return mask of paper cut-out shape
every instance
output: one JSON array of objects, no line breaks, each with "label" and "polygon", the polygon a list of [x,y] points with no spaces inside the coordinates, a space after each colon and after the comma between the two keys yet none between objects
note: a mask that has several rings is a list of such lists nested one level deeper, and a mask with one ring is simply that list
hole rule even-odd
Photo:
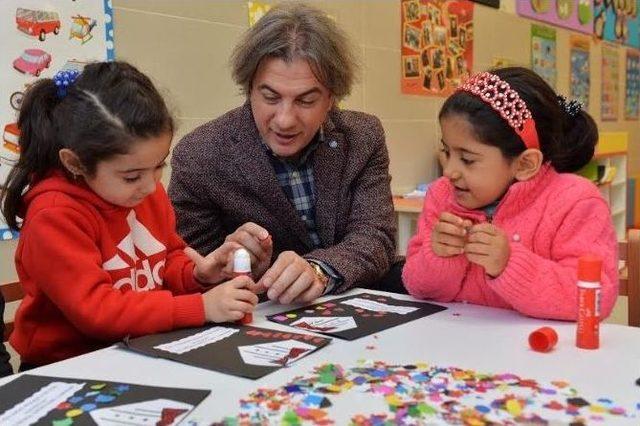
[{"label": "paper cut-out shape", "polygon": [[317,347],[295,340],[282,341],[252,345],[239,346],[238,350],[244,362],[251,365],[266,366],[285,366],[292,362],[296,361],[317,348]]}]

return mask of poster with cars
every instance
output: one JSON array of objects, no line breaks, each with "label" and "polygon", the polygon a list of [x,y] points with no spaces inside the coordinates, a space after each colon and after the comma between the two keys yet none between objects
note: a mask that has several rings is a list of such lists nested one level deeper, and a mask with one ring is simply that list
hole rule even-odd
[{"label": "poster with cars", "polygon": [[[38,78],[50,78],[61,70],[81,69],[87,62],[99,60],[112,60],[114,56],[112,0],[73,0],[63,1],[41,0],[2,0],[0,4],[0,65],[2,78],[0,80],[0,130],[2,134],[2,142],[0,146],[0,187],[4,185],[9,172],[19,157],[17,115],[25,92]],[[15,238],[16,234],[7,230],[4,222],[0,222],[0,240]]]},{"label": "poster with cars", "polygon": [[473,17],[474,3],[467,1],[445,0],[403,0],[401,4],[401,91],[405,94],[432,96],[448,96],[471,74],[473,66]]}]

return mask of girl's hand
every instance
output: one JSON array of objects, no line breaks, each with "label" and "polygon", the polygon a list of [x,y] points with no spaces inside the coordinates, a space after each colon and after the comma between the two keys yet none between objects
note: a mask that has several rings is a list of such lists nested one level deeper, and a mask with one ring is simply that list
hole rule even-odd
[{"label": "girl's hand", "polygon": [[435,254],[441,257],[450,257],[464,253],[465,238],[467,234],[467,229],[472,226],[472,222],[447,212],[442,212],[432,231],[431,238],[432,249]]},{"label": "girl's hand", "polygon": [[486,273],[494,278],[500,275],[506,267],[510,256],[510,249],[509,240],[505,232],[501,229],[492,224],[487,223],[483,223],[470,227],[468,241],[464,248],[464,250],[469,261],[484,267]]},{"label": "girl's hand", "polygon": [[195,278],[200,282],[206,284],[215,284],[232,277],[233,261],[233,255],[236,250],[243,247],[234,242],[225,242],[224,244],[206,256],[201,255],[191,247],[186,247],[184,250],[185,254],[194,262],[194,268],[193,273]]},{"label": "girl's hand", "polygon": [[240,320],[247,313],[251,313],[258,302],[258,297],[251,291],[248,288],[254,284],[250,277],[241,276],[216,286],[202,295],[204,304],[205,314],[205,320],[208,322],[227,322]]}]

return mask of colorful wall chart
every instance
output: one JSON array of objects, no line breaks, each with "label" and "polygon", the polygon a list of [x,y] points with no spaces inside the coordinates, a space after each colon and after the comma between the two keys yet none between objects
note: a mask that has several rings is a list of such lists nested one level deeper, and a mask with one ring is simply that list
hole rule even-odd
[{"label": "colorful wall chart", "polygon": [[607,1],[597,0],[594,4],[594,33],[599,38],[608,41],[620,43],[634,47],[640,48],[640,0],[605,0]]},{"label": "colorful wall chart", "polygon": [[552,28],[533,24],[531,27],[531,42],[532,64],[532,69],[542,77],[551,87],[555,89],[557,80],[556,42],[556,30]]},{"label": "colorful wall chart", "polygon": [[625,96],[625,110],[624,115],[626,120],[638,120],[640,113],[640,51],[629,49],[627,49],[626,56],[626,73]]},{"label": "colorful wall chart", "polygon": [[593,11],[592,0],[516,0],[517,14],[556,26],[568,28],[577,31],[590,34],[593,32]]},{"label": "colorful wall chart", "polygon": [[616,121],[618,118],[619,70],[619,59],[618,48],[615,46],[602,44],[602,49],[601,78],[602,78],[601,101],[601,121]]},{"label": "colorful wall chart", "polygon": [[[2,143],[0,147],[0,186],[4,185],[9,172],[18,159],[19,153],[18,143],[19,131],[16,124],[18,111],[26,89],[39,78],[50,78],[59,70],[81,69],[86,62],[110,60],[114,59],[113,26],[113,15],[110,1],[104,0],[65,1],[54,2],[43,0],[5,0],[0,3],[0,17],[3,22],[0,26],[0,76],[0,128],[2,132]],[[15,238],[15,233],[9,232],[4,223],[0,223],[0,238],[5,239]]]},{"label": "colorful wall chart", "polygon": [[473,3],[466,1],[440,0],[404,0],[401,5],[401,70],[401,91],[405,94],[436,96],[446,96],[453,92],[472,71],[473,61]]},{"label": "colorful wall chart", "polygon": [[578,101],[582,103],[584,108],[588,109],[589,103],[590,81],[590,40],[586,37],[572,35],[569,42],[570,44],[570,98]]},{"label": "colorful wall chart", "polygon": [[5,425],[124,425],[160,425],[167,426],[177,424],[187,416],[189,412],[210,394],[210,390],[185,389],[149,386],[85,379],[76,379],[27,375],[23,375],[0,387],[0,424]]}]

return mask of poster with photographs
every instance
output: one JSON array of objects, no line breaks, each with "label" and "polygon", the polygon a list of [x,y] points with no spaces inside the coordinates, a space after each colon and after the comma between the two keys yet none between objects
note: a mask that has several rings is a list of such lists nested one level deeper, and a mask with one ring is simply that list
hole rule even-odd
[{"label": "poster with photographs", "polygon": [[531,41],[532,69],[542,77],[552,88],[556,89],[557,73],[556,48],[556,30],[550,27],[542,26],[533,24],[531,28]]},{"label": "poster with photographs", "polygon": [[593,33],[593,5],[591,0],[518,0],[516,3],[516,10],[519,15],[553,25],[566,28],[588,34]]},{"label": "poster with photographs", "polygon": [[626,74],[625,97],[625,120],[638,120],[640,113],[639,109],[640,95],[640,51],[637,50],[627,49],[626,58]]},{"label": "poster with photographs", "polygon": [[637,48],[640,48],[640,0],[596,0],[594,3],[594,17],[593,26],[595,35],[600,39],[623,44]]},{"label": "poster with photographs", "polygon": [[471,74],[473,57],[473,3],[466,1],[440,0],[403,0],[401,14],[402,41],[401,46],[401,89],[404,94],[432,96],[448,96]]},{"label": "poster with photographs", "polygon": [[570,98],[578,101],[582,103],[584,108],[588,110],[589,102],[590,80],[590,39],[586,37],[574,35],[570,37]]},{"label": "poster with photographs", "polygon": [[602,69],[601,74],[602,78],[601,101],[601,121],[616,121],[618,117],[619,69],[619,52],[616,46],[603,44],[602,49],[602,61],[601,65]]}]

